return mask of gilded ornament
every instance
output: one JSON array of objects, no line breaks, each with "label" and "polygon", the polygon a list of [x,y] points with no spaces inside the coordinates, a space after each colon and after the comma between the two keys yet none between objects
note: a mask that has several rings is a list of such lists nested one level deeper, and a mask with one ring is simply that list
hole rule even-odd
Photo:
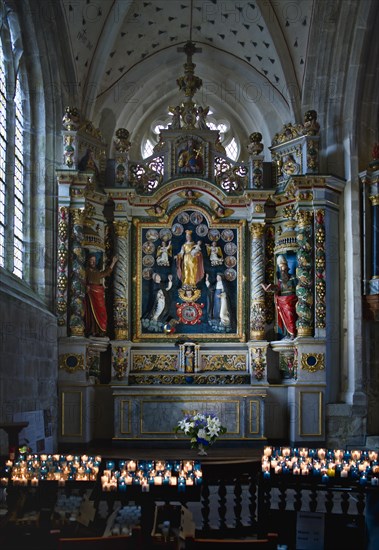
[{"label": "gilded ornament", "polygon": [[299,337],[306,337],[313,336],[313,331],[311,327],[303,326],[298,326],[297,332]]},{"label": "gilded ornament", "polygon": [[314,135],[318,135],[320,128],[320,126],[317,120],[317,112],[314,110],[308,110],[304,115],[304,134],[313,136]]},{"label": "gilded ornament", "polygon": [[72,208],[74,209],[70,209],[71,218],[73,223],[79,225],[83,225],[87,218],[87,213],[84,209],[80,209]]},{"label": "gilded ornament", "polygon": [[59,368],[64,370],[69,373],[73,373],[80,370],[85,370],[84,356],[80,354],[68,353],[69,354],[59,355]]},{"label": "gilded ornament", "polygon": [[325,370],[325,357],[323,353],[303,353],[301,357],[301,368],[310,372],[316,372],[320,370]]},{"label": "gilded ornament", "polygon": [[119,153],[127,153],[131,147],[131,143],[129,139],[130,135],[129,131],[124,128],[120,128],[115,131],[116,139],[114,140],[115,150]]},{"label": "gilded ornament", "polygon": [[296,214],[296,218],[298,222],[299,226],[304,227],[312,224],[313,216],[313,212],[308,210],[299,210]]},{"label": "gilded ornament", "polygon": [[63,220],[61,220],[58,224],[58,236],[61,241],[65,241],[67,239],[68,233],[67,222]]},{"label": "gilded ornament", "polygon": [[262,139],[262,134],[258,132],[253,132],[255,133],[250,134],[249,139],[250,141],[248,145],[247,144],[247,149],[250,155],[260,155],[264,147],[265,146],[261,143]]},{"label": "gilded ornament", "polygon": [[115,375],[116,379],[121,380],[123,379],[126,373],[128,365],[128,348],[125,346],[118,346],[112,349],[112,365],[114,372],[115,370]]},{"label": "gilded ornament", "polygon": [[117,237],[127,237],[128,235],[129,223],[125,221],[114,221],[113,224]]},{"label": "gilded ornament", "polygon": [[253,239],[260,239],[262,238],[264,234],[264,230],[265,226],[263,223],[253,223],[252,225],[251,223],[250,229],[252,236]]},{"label": "gilded ornament", "polygon": [[261,204],[256,204],[254,208],[254,211],[257,213],[263,213],[264,211],[264,206]]},{"label": "gilded ornament", "polygon": [[295,215],[295,211],[294,206],[293,204],[289,205],[288,205],[283,208],[283,217],[289,220],[293,220]]},{"label": "gilded ornament", "polygon": [[79,128],[80,120],[80,115],[78,109],[75,107],[69,107],[69,106],[65,108],[65,112],[62,121],[63,127],[68,131],[74,131],[78,129]]},{"label": "gilded ornament", "polygon": [[161,354],[139,355],[135,354],[133,357],[133,364],[132,368],[133,372],[154,371],[177,371],[178,357],[176,354]]},{"label": "gilded ornament", "polygon": [[281,131],[274,136],[272,143],[272,146],[278,145],[285,142],[289,141],[303,135],[304,127],[300,124],[293,124],[289,123],[284,125]]},{"label": "gilded ornament", "polygon": [[246,355],[232,355],[221,354],[217,355],[202,355],[202,371],[218,371],[222,370],[231,371],[246,371]]},{"label": "gilded ornament", "polygon": [[115,340],[127,340],[128,338],[128,329],[115,329]]},{"label": "gilded ornament", "polygon": [[251,353],[252,351],[252,363],[253,367],[252,372],[256,380],[261,380],[263,379],[266,367],[266,356],[263,352],[262,348],[252,348]]},{"label": "gilded ornament", "polygon": [[377,195],[370,195],[369,197],[370,203],[371,201],[372,206],[378,206],[379,204],[379,194],[375,194]]},{"label": "gilded ornament", "polygon": [[59,275],[57,280],[57,284],[58,290],[63,291],[67,288],[67,285],[68,281],[66,275]]},{"label": "gilded ornament", "polygon": [[264,330],[260,330],[256,331],[255,330],[251,330],[250,336],[252,341],[261,341],[265,340],[265,332]]},{"label": "gilded ornament", "polygon": [[204,375],[198,374],[182,374],[168,375],[156,374],[144,375],[133,374],[129,375],[129,385],[187,385],[189,384],[198,386],[209,385],[213,386],[218,385],[222,386],[229,385],[233,385],[250,384],[250,375],[248,374],[243,375],[231,374],[208,374]]}]

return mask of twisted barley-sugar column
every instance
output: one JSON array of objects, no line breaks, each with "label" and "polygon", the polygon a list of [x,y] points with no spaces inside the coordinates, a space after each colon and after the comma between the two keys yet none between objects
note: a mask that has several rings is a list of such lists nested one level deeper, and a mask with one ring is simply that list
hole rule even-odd
[{"label": "twisted barley-sugar column", "polygon": [[67,330],[67,305],[68,283],[68,266],[69,254],[68,247],[69,225],[69,216],[67,207],[62,206],[59,208],[58,237],[58,250],[57,273],[57,299],[56,308],[58,319],[58,326],[63,327]]},{"label": "twisted barley-sugar column", "polygon": [[313,211],[299,210],[296,216],[298,224],[297,229],[297,245],[298,243],[296,276],[298,283],[296,287],[296,293],[298,300],[296,306],[296,310],[298,318],[296,322],[298,336],[313,336],[314,301],[313,294],[314,287],[312,254],[313,248],[312,244],[313,228]]},{"label": "twisted barley-sugar column", "polygon": [[114,316],[115,340],[127,340],[129,331],[128,304],[129,279],[128,275],[129,255],[129,245],[128,240],[129,224],[125,221],[114,221],[114,228],[116,237],[115,242],[115,253],[118,258],[114,271]]},{"label": "twisted barley-sugar column", "polygon": [[322,329],[326,328],[326,265],[325,238],[325,211],[321,209],[316,212],[315,229],[315,271],[316,269],[315,278],[315,285],[316,307],[315,305],[316,328]]},{"label": "twisted barley-sugar column", "polygon": [[250,323],[250,336],[252,340],[265,340],[265,335],[266,316],[265,307],[265,293],[262,284],[264,283],[265,269],[264,244],[264,223],[253,223],[250,225],[251,239],[251,253],[250,262],[251,284]]},{"label": "twisted barley-sugar column", "polygon": [[371,249],[372,255],[372,274],[371,279],[379,279],[379,233],[378,229],[379,213],[379,194],[378,194],[368,196],[372,206],[372,236],[371,234],[372,241],[372,245]]},{"label": "twisted barley-sugar column", "polygon": [[85,325],[84,322],[84,309],[86,277],[85,274],[85,252],[83,248],[83,227],[86,214],[84,209],[70,209],[71,235],[71,254],[70,258],[71,262],[70,293],[70,315],[69,322],[70,332],[72,336],[84,336]]}]

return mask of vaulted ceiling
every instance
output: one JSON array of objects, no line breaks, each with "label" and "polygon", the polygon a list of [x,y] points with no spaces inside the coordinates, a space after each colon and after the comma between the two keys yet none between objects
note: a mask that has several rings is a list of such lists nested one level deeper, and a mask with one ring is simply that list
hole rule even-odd
[{"label": "vaulted ceiling", "polygon": [[265,0],[220,1],[214,0],[104,0],[96,2],[89,0],[62,0],[76,71],[76,79],[82,110],[101,127],[107,140],[112,137],[115,127],[127,127],[138,141],[152,121],[166,114],[169,106],[182,100],[175,79],[182,74],[185,55],[177,49],[190,39],[202,50],[195,54],[196,73],[203,81],[202,89],[195,98],[197,104],[210,105],[216,117],[228,119],[242,139],[252,131],[261,130],[267,143],[282,124],[297,116],[307,54],[307,47],[314,0],[293,0],[289,2],[269,2]]},{"label": "vaulted ceiling", "polygon": [[[354,14],[365,13],[361,2],[371,6],[372,0],[336,0],[331,4],[314,0],[158,0],[61,0],[70,42],[70,53],[75,67],[78,103],[82,113],[100,127],[107,142],[111,143],[116,128],[125,127],[131,132],[133,145],[140,142],[154,121],[167,117],[168,106],[177,104],[184,99],[176,86],[176,79],[184,73],[185,53],[178,51],[190,38],[201,51],[194,54],[195,72],[203,81],[203,87],[194,98],[197,104],[210,106],[216,118],[227,118],[242,144],[252,131],[261,131],[267,149],[273,136],[285,123],[301,121],[312,83],[312,70],[321,67],[317,59],[324,60],[322,71],[326,73],[328,56],[340,54],[344,49],[350,53],[352,46],[338,30],[339,21],[353,22]],[[333,31],[327,34],[330,44],[314,43],[315,27]]]}]

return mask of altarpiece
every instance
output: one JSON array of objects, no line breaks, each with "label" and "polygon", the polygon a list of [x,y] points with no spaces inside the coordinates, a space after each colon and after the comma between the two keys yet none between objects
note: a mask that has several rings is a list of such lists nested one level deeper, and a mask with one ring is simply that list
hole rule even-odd
[{"label": "altarpiece", "polygon": [[335,177],[319,174],[318,161],[320,134],[316,111],[308,111],[301,124],[287,124],[274,136],[270,148],[271,162],[264,161],[262,135],[254,130],[246,144],[249,162],[236,162],[227,157],[218,132],[207,127],[207,109],[193,100],[201,85],[192,64],[193,43],[186,44],[185,74],[177,81],[185,100],[172,110],[172,123],[163,130],[150,158],[135,160],[128,157],[132,139],[128,130],[120,127],[115,133],[111,155],[98,130],[74,108],[67,108],[63,118],[63,164],[57,172],[59,192],[58,228],[57,311],[60,334],[59,347],[61,442],[84,442],[112,435],[115,442],[171,441],[176,444],[173,428],[187,411],[214,411],[228,429],[222,440],[253,441],[269,438],[301,443],[322,442],[325,438],[325,393],[332,366],[338,363],[339,346],[328,343],[327,328],[337,322],[338,298],[330,309],[327,297],[338,291],[338,264],[333,256],[339,224],[339,199],[343,183]]}]

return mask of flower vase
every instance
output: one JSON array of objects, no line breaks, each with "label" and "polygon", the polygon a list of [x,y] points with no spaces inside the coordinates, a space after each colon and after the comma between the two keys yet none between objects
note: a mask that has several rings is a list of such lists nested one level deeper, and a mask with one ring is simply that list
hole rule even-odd
[{"label": "flower vase", "polygon": [[207,453],[203,445],[204,444],[199,444],[198,447],[198,455],[202,456],[206,456],[207,454]]}]

